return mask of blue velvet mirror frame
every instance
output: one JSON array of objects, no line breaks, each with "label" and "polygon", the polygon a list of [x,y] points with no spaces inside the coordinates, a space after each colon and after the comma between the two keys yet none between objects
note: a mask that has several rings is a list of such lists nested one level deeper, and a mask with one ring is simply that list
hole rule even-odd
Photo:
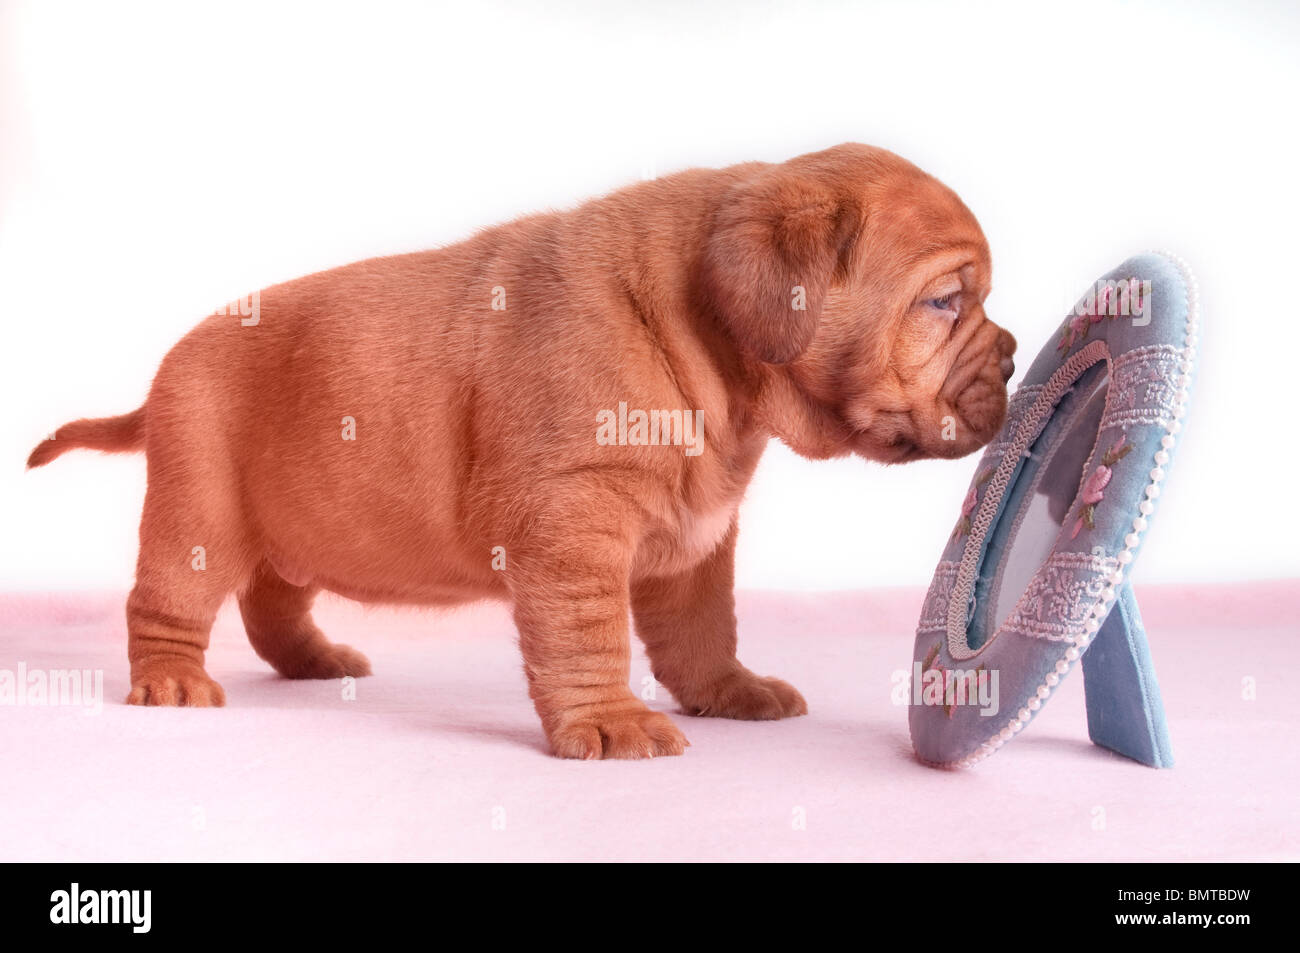
[{"label": "blue velvet mirror frame", "polygon": [[1040,352],[1010,402],[1006,423],[984,452],[923,604],[915,645],[909,722],[915,751],[923,762],[942,767],[969,767],[987,757],[1022,731],[1078,662],[1083,666],[1090,738],[1096,743],[1152,767],[1171,767],[1172,753],[1158,685],[1128,574],[1148,532],[1186,413],[1198,345],[1196,285],[1184,263],[1170,254],[1153,253],[1132,257],[1099,279],[1069,312],[1058,333]]}]

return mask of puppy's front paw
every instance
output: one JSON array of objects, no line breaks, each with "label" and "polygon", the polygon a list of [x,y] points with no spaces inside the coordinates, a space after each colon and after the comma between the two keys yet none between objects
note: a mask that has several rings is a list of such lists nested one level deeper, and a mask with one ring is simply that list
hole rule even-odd
[{"label": "puppy's front paw", "polygon": [[700,716],[720,717],[744,720],[771,720],[807,714],[807,703],[799,692],[785,681],[771,677],[761,677],[743,668],[720,679],[699,695],[682,703],[687,713]]},{"label": "puppy's front paw", "polygon": [[126,700],[129,705],[208,707],[220,707],[225,705],[224,691],[218,683],[211,679],[200,665],[184,661],[152,661],[133,666],[131,690]]},{"label": "puppy's front paw", "polygon": [[558,757],[590,760],[603,758],[638,759],[682,754],[689,742],[668,716],[640,706],[638,710],[588,714],[569,719],[560,718],[558,725],[547,733],[554,752]]}]

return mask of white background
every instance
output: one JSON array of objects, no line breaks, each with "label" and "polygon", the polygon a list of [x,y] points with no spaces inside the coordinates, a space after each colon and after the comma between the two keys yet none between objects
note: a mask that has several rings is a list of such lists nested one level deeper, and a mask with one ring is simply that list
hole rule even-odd
[{"label": "white background", "polygon": [[[1147,580],[1277,577],[1300,573],[1295,492],[1297,348],[1296,251],[1300,20],[1291,4],[928,4],[478,3],[430,8],[383,5],[9,3],[0,15],[0,501],[0,588],[127,587],[132,580],[144,458],[77,453],[28,474],[22,464],[33,444],[61,422],[136,408],[164,351],[213,307],[258,287],[368,256],[438,246],[527,211],[569,205],[657,171],[790,156],[854,139],[902,153],[954,187],[981,220],[995,255],[991,315],[1019,337],[1021,368],[1054,334],[1067,305],[1099,274],[1137,250],[1166,247],[1188,258],[1202,281],[1204,357],[1188,431],[1137,574]],[[774,443],[742,511],[740,586],[837,589],[927,583],[975,465],[974,458],[886,469],[859,460],[807,463]]]}]

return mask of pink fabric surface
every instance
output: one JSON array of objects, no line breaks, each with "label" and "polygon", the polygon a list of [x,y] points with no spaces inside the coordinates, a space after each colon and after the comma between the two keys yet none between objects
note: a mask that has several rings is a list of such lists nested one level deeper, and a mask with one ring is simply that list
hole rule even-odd
[{"label": "pink fabric surface", "polygon": [[[1168,713],[1177,765],[1167,772],[1149,769],[1093,746],[1087,739],[1081,673],[1073,673],[1037,719],[1009,746],[970,772],[944,772],[921,766],[911,755],[905,709],[891,699],[891,674],[908,667],[921,590],[883,590],[836,594],[753,592],[740,594],[741,658],[757,671],[790,679],[810,701],[810,715],[780,723],[749,723],[676,716],[692,744],[683,757],[641,762],[565,762],[550,757],[527,695],[507,613],[499,606],[479,606],[448,613],[369,609],[325,597],[316,617],[330,636],[367,652],[377,675],[357,681],[357,699],[345,702],[339,682],[294,682],[277,678],[249,648],[233,605],[226,605],[215,628],[207,669],[228,691],[224,710],[140,709],[121,704],[128,690],[122,594],[16,594],[0,597],[0,669],[102,668],[106,701],[98,715],[70,707],[0,706],[0,860],[910,860],[1300,859],[1295,687],[1279,664],[1297,642],[1300,580],[1220,587],[1138,587]],[[639,692],[649,668],[638,651],[631,682]],[[673,699],[661,688],[650,706],[674,712]],[[1256,700],[1243,699],[1243,678],[1255,679]]]}]

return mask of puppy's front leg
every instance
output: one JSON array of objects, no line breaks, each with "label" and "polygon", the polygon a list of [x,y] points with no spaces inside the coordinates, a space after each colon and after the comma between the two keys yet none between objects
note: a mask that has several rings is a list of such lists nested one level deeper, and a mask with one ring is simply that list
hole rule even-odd
[{"label": "puppy's front leg", "polygon": [[648,709],[629,687],[630,666],[628,578],[632,547],[623,529],[602,531],[592,526],[592,515],[588,513],[525,548],[512,560],[509,577],[515,604],[514,612],[531,696],[555,755],[571,759],[640,758],[681,754],[688,742],[668,716]]},{"label": "puppy's front leg", "polygon": [[630,589],[636,630],[646,646],[655,678],[666,687],[690,714],[753,720],[776,719],[808,713],[806,702],[797,690],[781,679],[757,676],[737,660],[737,625],[734,608],[734,565],[737,528],[735,521],[713,554],[681,574],[635,581]]}]

